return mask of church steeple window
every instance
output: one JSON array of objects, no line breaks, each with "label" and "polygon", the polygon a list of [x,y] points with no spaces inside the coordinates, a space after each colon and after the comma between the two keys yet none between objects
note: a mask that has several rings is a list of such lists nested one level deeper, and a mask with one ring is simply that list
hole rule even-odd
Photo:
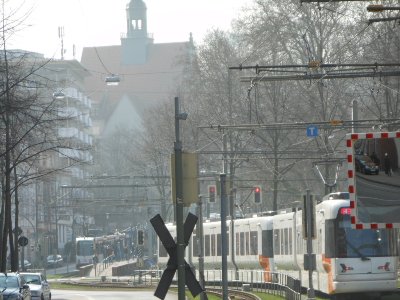
[{"label": "church steeple window", "polygon": [[133,30],[141,30],[143,29],[143,25],[142,25],[143,23],[141,19],[137,19],[139,20],[132,20],[132,24]]}]

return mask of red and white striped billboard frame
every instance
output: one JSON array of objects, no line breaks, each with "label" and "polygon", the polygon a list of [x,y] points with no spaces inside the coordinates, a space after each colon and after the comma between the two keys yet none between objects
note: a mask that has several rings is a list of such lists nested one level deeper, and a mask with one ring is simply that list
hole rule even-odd
[{"label": "red and white striped billboard frame", "polygon": [[354,157],[353,142],[359,140],[377,139],[400,138],[400,132],[372,132],[370,133],[351,133],[346,135],[347,161],[348,169],[347,173],[348,181],[348,191],[350,196],[351,218],[351,222],[352,228],[359,229],[373,229],[388,228],[386,229],[395,228],[400,228],[400,223],[366,223],[358,222],[357,215],[357,203],[355,195],[356,195],[356,187],[354,178],[355,176],[355,168]]}]

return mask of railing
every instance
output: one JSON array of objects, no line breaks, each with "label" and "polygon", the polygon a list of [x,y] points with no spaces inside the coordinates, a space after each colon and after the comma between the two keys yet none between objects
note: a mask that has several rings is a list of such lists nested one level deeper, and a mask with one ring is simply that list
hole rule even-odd
[{"label": "railing", "polygon": [[[271,294],[282,297],[288,300],[301,300],[301,293],[302,289],[300,280],[285,274],[272,272],[248,270],[244,270],[236,272],[232,270],[228,270],[228,284],[230,289],[253,291]],[[152,286],[157,285],[164,270],[152,269],[142,270],[138,269],[133,271],[133,273],[128,276],[112,276],[111,280],[115,282],[123,281],[128,282],[128,285],[135,286]],[[204,279],[206,288],[222,288],[222,274],[221,270],[204,270]],[[176,274],[173,281],[176,285],[177,278]],[[195,278],[199,279],[198,271]]]},{"label": "railing", "polygon": [[[250,285],[250,289],[254,291],[262,292],[280,296],[290,300],[301,300],[301,281],[286,274],[262,271],[244,270],[236,272],[233,270],[229,270],[228,275],[229,285],[231,288],[242,289],[244,285]],[[206,287],[220,287],[222,284],[222,274],[221,270],[204,270],[204,279],[206,283]]]},{"label": "railing", "polygon": [[115,255],[111,255],[103,259],[102,263],[103,265],[103,269],[109,268],[107,267],[113,263],[115,259]]},{"label": "railing", "polygon": [[105,258],[100,262],[96,264],[93,264],[93,268],[95,271],[95,276],[96,276],[100,275],[102,271],[106,269],[115,261],[115,256],[113,255],[111,255]]}]

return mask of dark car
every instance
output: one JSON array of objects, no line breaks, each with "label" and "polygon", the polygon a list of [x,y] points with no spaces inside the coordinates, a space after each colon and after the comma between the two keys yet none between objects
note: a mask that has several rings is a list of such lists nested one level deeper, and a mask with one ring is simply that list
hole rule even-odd
[{"label": "dark car", "polygon": [[47,267],[59,267],[63,265],[63,259],[61,255],[49,255],[47,258]]},{"label": "dark car", "polygon": [[4,300],[10,299],[15,300],[31,300],[31,292],[29,286],[21,275],[17,273],[9,273],[5,274],[0,272],[0,288],[2,291]]},{"label": "dark car", "polygon": [[379,166],[375,164],[369,156],[365,155],[356,155],[355,160],[355,170],[364,174],[374,174],[378,175],[379,173]]},{"label": "dark car", "polygon": [[39,300],[51,300],[51,293],[50,286],[46,278],[43,273],[37,272],[33,273],[27,272],[24,272],[20,273],[24,278],[26,282],[29,286],[31,290],[31,294],[32,300],[36,299]]}]

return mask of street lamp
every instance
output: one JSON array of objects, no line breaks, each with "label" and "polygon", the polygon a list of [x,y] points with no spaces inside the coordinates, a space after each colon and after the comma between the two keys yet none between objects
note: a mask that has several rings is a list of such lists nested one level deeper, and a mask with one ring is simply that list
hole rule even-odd
[{"label": "street lamp", "polygon": [[106,84],[107,85],[111,86],[115,86],[119,85],[120,79],[119,75],[113,74],[109,75],[111,76],[107,76],[105,80]]},{"label": "street lamp", "polygon": [[180,140],[180,133],[179,126],[180,120],[186,120],[188,115],[187,113],[180,112],[179,103],[179,98],[175,96],[175,132],[176,140],[174,144],[175,162],[175,178],[176,220],[177,242],[177,253],[178,275],[178,300],[185,300],[185,262],[184,258],[185,250],[184,238],[183,219],[183,183],[182,160],[182,144]]}]

